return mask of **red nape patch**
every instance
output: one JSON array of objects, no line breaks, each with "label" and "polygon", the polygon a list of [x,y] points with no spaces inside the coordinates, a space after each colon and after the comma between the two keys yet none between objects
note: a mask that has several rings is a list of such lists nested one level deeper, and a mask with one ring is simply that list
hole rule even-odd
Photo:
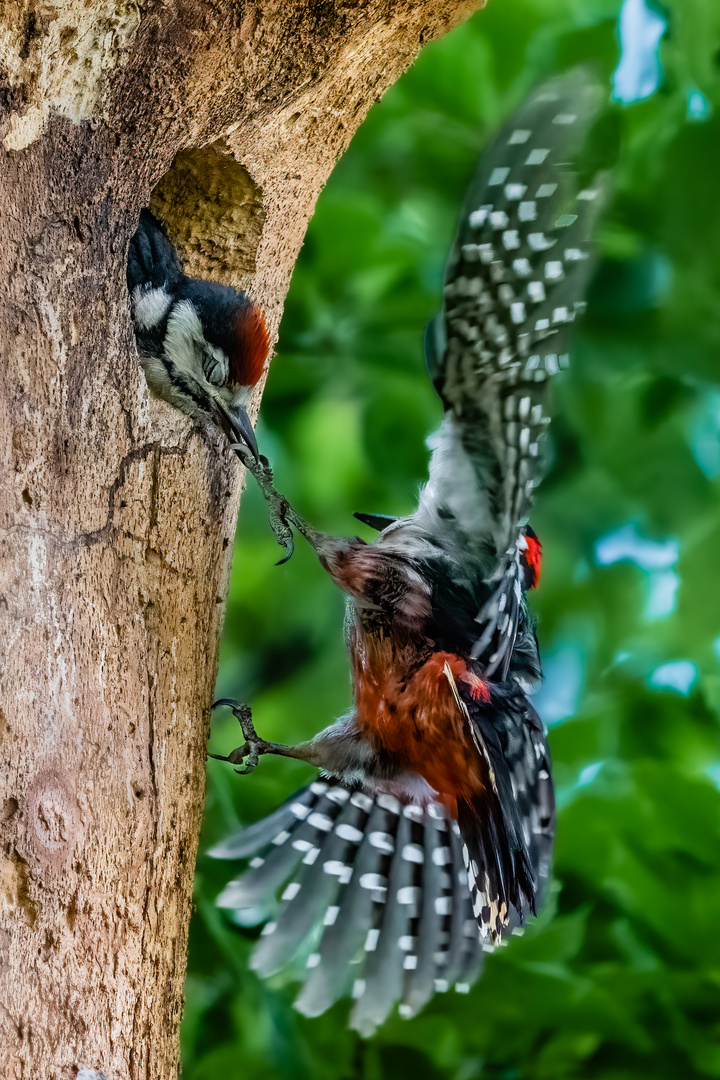
[{"label": "red nape patch", "polygon": [[269,350],[269,340],[264,315],[255,305],[249,303],[237,313],[233,337],[234,347],[229,355],[230,376],[233,382],[242,386],[254,386],[261,377]]},{"label": "red nape patch", "polygon": [[535,588],[539,584],[541,565],[541,544],[537,536],[532,529],[528,528],[526,534],[526,540],[527,546],[524,555],[530,574],[530,579],[527,588]]}]

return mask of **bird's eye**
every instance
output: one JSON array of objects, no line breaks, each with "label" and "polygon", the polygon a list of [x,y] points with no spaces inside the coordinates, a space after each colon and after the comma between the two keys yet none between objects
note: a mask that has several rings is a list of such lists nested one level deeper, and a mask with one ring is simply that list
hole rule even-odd
[{"label": "bird's eye", "polygon": [[224,385],[227,380],[228,374],[228,366],[227,359],[223,351],[213,346],[209,346],[205,351],[203,357],[203,368],[206,379],[213,385],[218,386]]}]

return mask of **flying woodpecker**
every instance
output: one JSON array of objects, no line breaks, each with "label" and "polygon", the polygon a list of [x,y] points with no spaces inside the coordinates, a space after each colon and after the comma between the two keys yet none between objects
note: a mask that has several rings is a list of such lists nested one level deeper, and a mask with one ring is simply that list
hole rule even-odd
[{"label": "flying woodpecker", "polygon": [[329,536],[310,528],[274,487],[270,466],[239,448],[263,488],[277,532],[299,530],[348,600],[346,628],[354,697],[347,713],[300,747],[285,747],[257,737],[249,708],[231,702],[246,741],[226,759],[250,771],[266,753],[296,757],[317,767],[321,775],[272,815],[214,848],[216,857],[250,860],[242,873],[225,888],[218,903],[239,913],[277,902],[257,944],[251,964],[264,976],[298,963],[303,984],[295,1006],[306,1015],[319,1015],[345,993],[354,999],[350,1024],[367,1035],[382,1022],[397,1001],[403,1016],[415,1015],[435,991],[466,990],[482,968],[483,956],[536,911],[548,881],[556,822],[548,742],[530,697],[542,678],[535,629],[524,592],[537,582],[541,547],[527,520],[543,468],[542,440],[549,421],[548,385],[568,361],[569,331],[584,306],[591,261],[590,238],[604,195],[600,176],[580,187],[570,169],[596,110],[596,87],[579,71],[539,87],[499,132],[472,180],[446,270],[442,310],[431,325],[426,344],[428,370],[445,409],[441,426],[431,440],[429,477],[410,516],[370,521],[382,530],[374,542]]}]

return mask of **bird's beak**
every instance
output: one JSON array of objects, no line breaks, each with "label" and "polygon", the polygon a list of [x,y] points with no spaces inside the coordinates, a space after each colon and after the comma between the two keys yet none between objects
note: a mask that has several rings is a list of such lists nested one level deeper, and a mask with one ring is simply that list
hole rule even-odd
[{"label": "bird's beak", "polygon": [[354,517],[375,530],[381,532],[399,519],[389,515],[355,512]]},{"label": "bird's beak", "polygon": [[259,451],[254,431],[248,415],[243,406],[238,406],[232,410],[221,405],[218,409],[218,421],[231,443],[243,442],[247,445],[257,462],[259,458]]}]

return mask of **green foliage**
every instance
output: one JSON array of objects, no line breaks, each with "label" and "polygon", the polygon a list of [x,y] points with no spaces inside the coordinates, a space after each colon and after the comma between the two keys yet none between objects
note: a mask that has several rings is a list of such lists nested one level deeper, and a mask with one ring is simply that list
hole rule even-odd
[{"label": "green foliage", "polygon": [[[246,965],[255,932],[232,927],[212,900],[233,870],[200,854],[183,1031],[184,1075],[190,1080],[290,1078],[383,1080],[396,1075],[432,1078],[632,1078],[720,1077],[720,757],[719,752],[720,520],[720,273],[720,8],[715,0],[666,0],[662,88],[643,103],[607,106],[619,144],[612,203],[604,219],[599,266],[588,314],[575,336],[572,368],[557,387],[553,469],[539,492],[533,525],[544,541],[542,585],[533,600],[548,678],[541,702],[548,723],[560,805],[554,895],[537,923],[489,960],[484,977],[469,996],[441,995],[414,1021],[393,1020],[367,1043],[345,1029],[346,1003],[312,1022],[291,1010],[292,986],[260,984]],[[313,523],[336,533],[368,532],[351,518],[354,510],[399,513],[410,511],[426,469],[425,438],[439,420],[440,409],[423,370],[422,328],[438,308],[443,265],[471,169],[496,125],[541,77],[590,59],[607,83],[618,60],[617,0],[493,0],[488,9],[423,53],[415,66],[369,115],[319,201],[291,287],[263,407],[259,441],[274,463],[278,485]],[[217,692],[252,702],[258,729],[267,737],[295,742],[324,726],[349,705],[349,681],[342,635],[343,599],[304,547],[281,569],[260,497],[250,482],[242,509]],[[248,779],[211,760],[203,850],[237,826],[269,812],[309,774],[297,763],[269,759]],[[628,525],[639,536],[663,543],[655,570],[599,555],[598,542]],[[212,748],[225,753],[238,742],[234,721],[216,718]],[[689,94],[701,90],[708,108],[703,119],[688,118]]]}]

